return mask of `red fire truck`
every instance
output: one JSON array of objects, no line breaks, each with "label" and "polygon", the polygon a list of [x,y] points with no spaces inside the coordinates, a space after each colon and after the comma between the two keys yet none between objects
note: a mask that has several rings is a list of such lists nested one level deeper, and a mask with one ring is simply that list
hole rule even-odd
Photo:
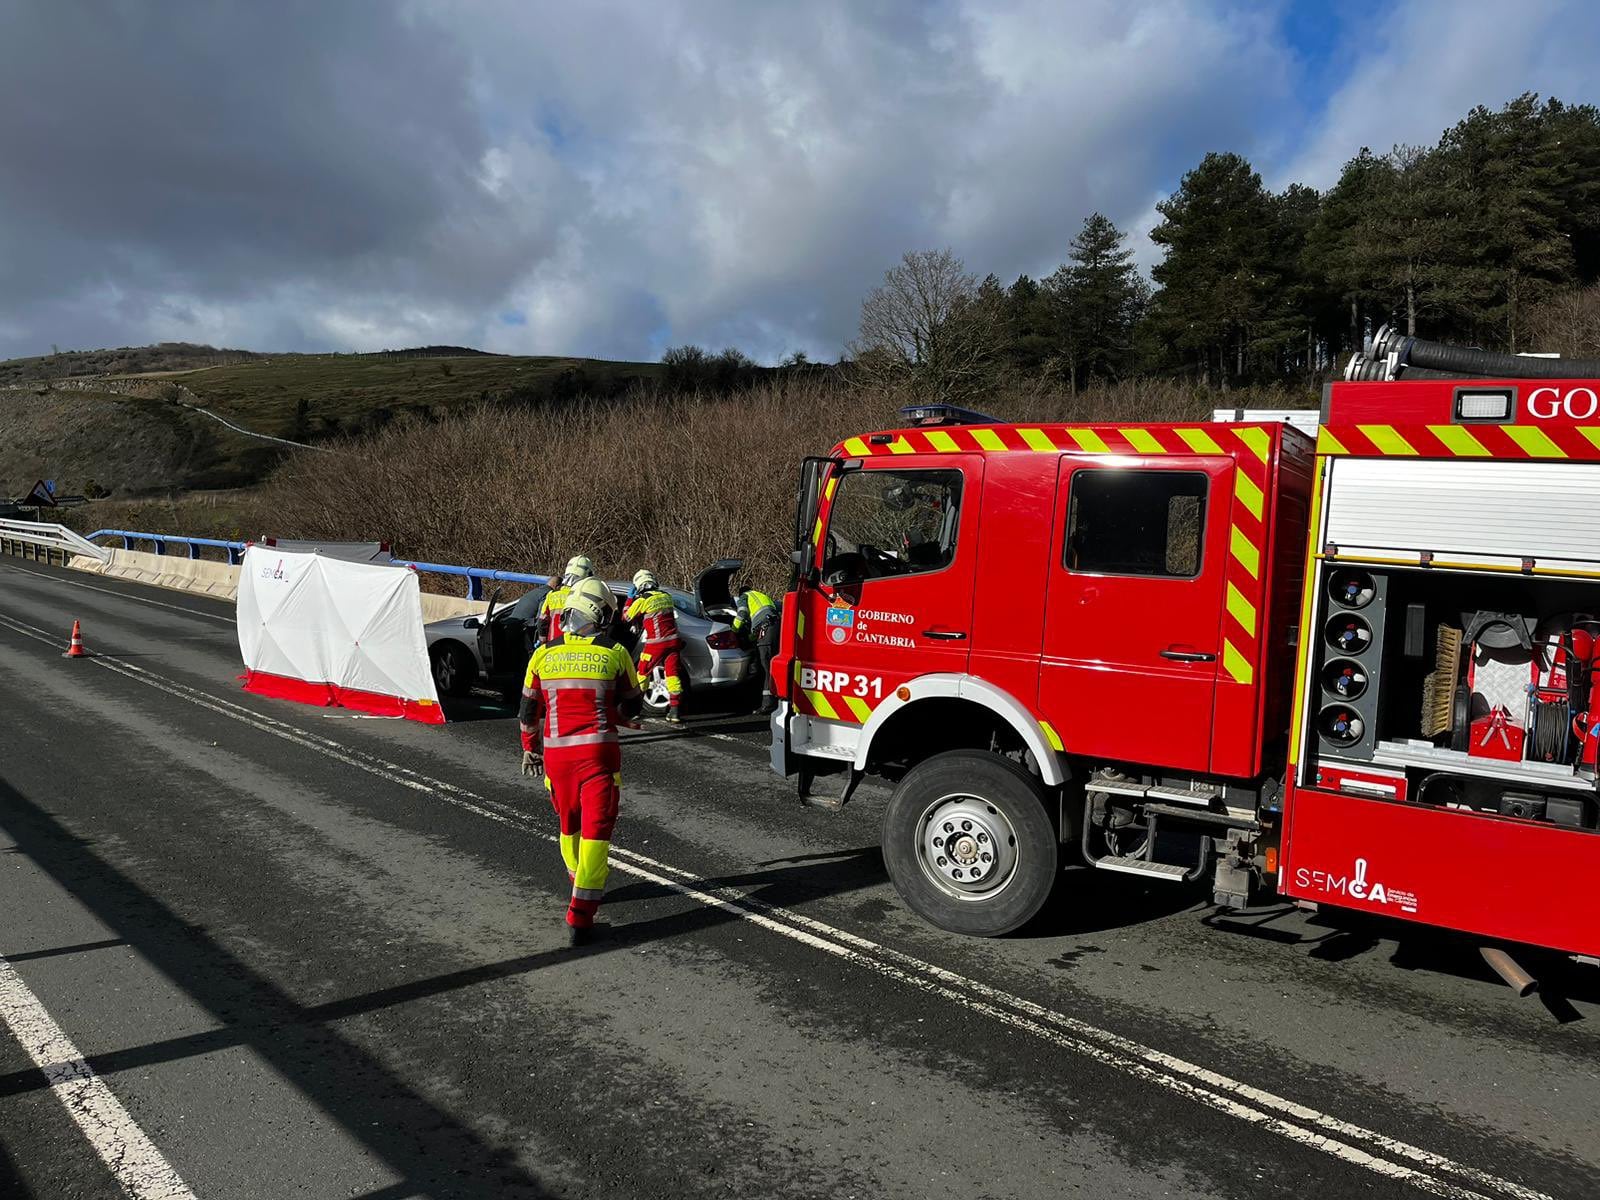
[{"label": "red fire truck", "polygon": [[1209,880],[1217,903],[1238,907],[1269,893],[1587,956],[1600,956],[1600,790],[1600,380],[1426,378],[1330,384],[1316,440],[1281,422],[1015,425],[939,407],[909,410],[908,427],[852,437],[804,466],[792,588],[773,674],[782,701],[772,721],[772,763],[809,797],[826,775],[838,786],[820,805],[842,806],[866,773],[894,782],[881,834],[887,867],[904,902],[937,926],[974,935],[1001,935],[1037,914],[1066,862],[1176,883]]}]

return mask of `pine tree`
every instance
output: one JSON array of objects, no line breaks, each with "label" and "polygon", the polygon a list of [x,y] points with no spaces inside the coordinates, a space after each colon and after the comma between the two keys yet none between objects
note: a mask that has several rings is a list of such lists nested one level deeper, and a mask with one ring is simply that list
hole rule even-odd
[{"label": "pine tree", "polygon": [[1125,236],[1103,213],[1091,213],[1070,245],[1069,261],[1052,275],[1045,285],[1054,310],[1057,338],[1072,389],[1092,377],[1118,378],[1127,368],[1131,359],[1133,330],[1146,305],[1149,290],[1133,265],[1133,252],[1125,246]]},{"label": "pine tree", "polygon": [[1197,367],[1202,380],[1226,384],[1245,375],[1252,328],[1263,318],[1273,277],[1271,239],[1261,236],[1274,225],[1273,200],[1248,161],[1236,154],[1210,153],[1182,179],[1176,192],[1157,206],[1163,218],[1150,237],[1167,252],[1151,273],[1161,289],[1152,300],[1153,329],[1179,356]]}]

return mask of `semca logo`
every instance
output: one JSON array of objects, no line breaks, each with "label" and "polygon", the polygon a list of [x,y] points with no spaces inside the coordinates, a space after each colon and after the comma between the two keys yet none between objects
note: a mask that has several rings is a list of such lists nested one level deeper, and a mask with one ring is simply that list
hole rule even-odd
[{"label": "semca logo", "polygon": [[262,566],[259,573],[261,578],[266,579],[283,580],[287,577],[283,567],[283,560],[280,559],[275,566]]},{"label": "semca logo", "polygon": [[1370,904],[1396,907],[1407,913],[1417,913],[1418,899],[1414,893],[1397,888],[1386,882],[1369,878],[1369,863],[1365,858],[1356,858],[1352,874],[1348,875],[1301,866],[1295,870],[1294,881],[1296,888],[1311,890],[1331,896],[1340,896]]}]

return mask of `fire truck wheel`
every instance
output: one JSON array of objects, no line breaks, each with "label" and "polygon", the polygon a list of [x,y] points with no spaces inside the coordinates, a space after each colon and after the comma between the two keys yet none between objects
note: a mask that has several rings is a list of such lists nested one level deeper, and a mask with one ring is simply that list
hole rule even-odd
[{"label": "fire truck wheel", "polygon": [[932,757],[910,770],[895,790],[885,813],[882,842],[887,869],[901,897],[917,914],[945,930],[976,936],[998,936],[1022,926],[1040,910],[1050,895],[1059,870],[1059,845],[1040,784],[1020,766],[998,755],[975,751],[953,751]]}]

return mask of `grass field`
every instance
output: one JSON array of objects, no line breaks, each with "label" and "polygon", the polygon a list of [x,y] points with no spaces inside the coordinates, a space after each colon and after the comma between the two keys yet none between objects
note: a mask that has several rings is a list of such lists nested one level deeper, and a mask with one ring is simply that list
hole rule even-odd
[{"label": "grass field", "polygon": [[531,404],[586,395],[615,395],[660,375],[659,364],[544,357],[463,356],[407,359],[348,355],[302,356],[266,357],[247,363],[202,368],[165,377],[193,392],[203,405],[247,428],[273,436],[316,439],[334,434],[375,430],[400,415],[434,418],[482,401],[523,401]]}]

